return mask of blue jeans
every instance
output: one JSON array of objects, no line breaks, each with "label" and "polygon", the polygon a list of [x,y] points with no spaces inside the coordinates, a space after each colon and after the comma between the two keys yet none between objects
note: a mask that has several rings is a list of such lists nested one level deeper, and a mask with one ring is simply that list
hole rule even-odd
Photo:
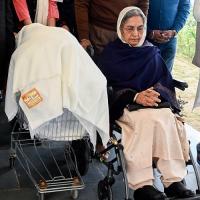
[{"label": "blue jeans", "polygon": [[169,71],[171,72],[173,67],[175,55],[176,53],[177,39],[176,37],[172,39],[169,42],[161,44],[159,43],[154,43],[154,45],[155,45],[160,49],[162,58],[163,58]]}]

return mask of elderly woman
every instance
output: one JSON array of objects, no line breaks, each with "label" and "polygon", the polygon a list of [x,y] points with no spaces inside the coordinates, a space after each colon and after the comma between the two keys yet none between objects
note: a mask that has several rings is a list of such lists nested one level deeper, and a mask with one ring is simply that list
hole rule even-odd
[{"label": "elderly woman", "polygon": [[[190,197],[195,195],[192,191],[187,189],[181,182],[184,178],[186,174],[186,169],[185,162],[188,158],[188,145],[183,125],[177,118],[174,113],[179,112],[179,107],[175,95],[175,90],[173,84],[173,80],[157,48],[145,40],[146,32],[146,18],[142,11],[136,7],[127,7],[121,11],[118,18],[117,27],[118,39],[108,45],[104,50],[99,59],[99,66],[101,70],[107,78],[108,82],[113,88],[114,97],[111,102],[110,111],[111,117],[111,121],[117,119],[117,122],[122,129],[122,142],[124,146],[124,152],[127,164],[127,175],[130,187],[135,190],[134,194],[134,198],[139,200],[146,199],[166,199],[166,195],[169,197],[175,196],[179,198],[183,198]],[[152,163],[154,162],[158,170],[160,171],[165,193],[160,192],[153,187],[153,170]]]}]

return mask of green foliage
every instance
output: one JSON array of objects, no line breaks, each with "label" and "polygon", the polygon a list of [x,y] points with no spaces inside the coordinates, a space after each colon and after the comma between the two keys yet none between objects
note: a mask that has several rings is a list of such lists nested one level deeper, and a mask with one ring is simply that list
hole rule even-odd
[{"label": "green foliage", "polygon": [[194,19],[192,14],[190,14],[190,15],[185,26],[184,27],[178,34],[178,42],[177,53],[181,56],[191,59],[193,58],[195,47],[196,28],[196,21]]}]

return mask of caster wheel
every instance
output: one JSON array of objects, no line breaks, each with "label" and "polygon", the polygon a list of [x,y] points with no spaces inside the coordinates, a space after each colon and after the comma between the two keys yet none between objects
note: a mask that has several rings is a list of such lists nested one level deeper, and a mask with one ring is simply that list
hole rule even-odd
[{"label": "caster wheel", "polygon": [[72,190],[71,193],[72,200],[73,198],[75,200],[76,198],[77,200],[79,195],[78,190]]},{"label": "caster wheel", "polygon": [[112,190],[110,185],[106,182],[107,181],[102,180],[98,183],[98,199],[101,200],[112,200],[113,198]]}]

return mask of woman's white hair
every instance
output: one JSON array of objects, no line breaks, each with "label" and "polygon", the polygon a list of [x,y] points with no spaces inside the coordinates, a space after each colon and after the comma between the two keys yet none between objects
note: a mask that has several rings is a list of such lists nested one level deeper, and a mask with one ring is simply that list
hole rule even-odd
[{"label": "woman's white hair", "polygon": [[121,32],[121,28],[128,19],[134,16],[140,16],[143,20],[144,25],[144,29],[142,37],[138,44],[136,45],[137,47],[142,46],[144,42],[146,37],[147,23],[147,19],[146,17],[140,8],[132,6],[128,7],[127,7],[123,9],[120,13],[118,17],[117,24],[117,32],[119,39],[124,43],[128,43],[126,42],[125,42],[122,36]]}]

